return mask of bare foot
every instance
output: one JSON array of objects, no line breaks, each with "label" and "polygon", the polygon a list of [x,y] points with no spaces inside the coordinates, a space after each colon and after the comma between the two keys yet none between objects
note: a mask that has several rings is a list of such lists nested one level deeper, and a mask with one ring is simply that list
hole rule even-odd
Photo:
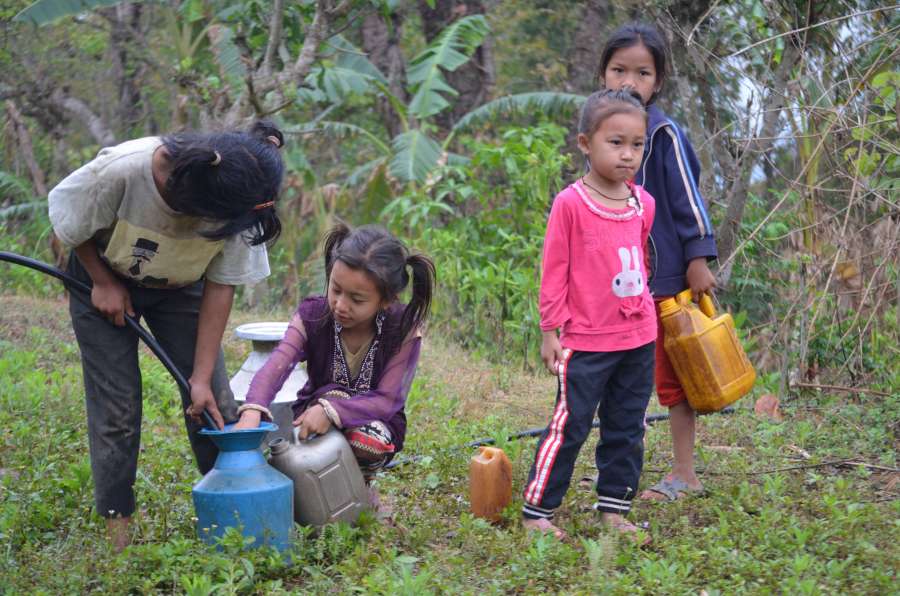
[{"label": "bare foot", "polygon": [[557,527],[549,520],[545,518],[532,519],[530,518],[523,518],[522,524],[525,529],[530,532],[536,531],[545,534],[552,533],[557,539],[562,540],[567,538],[567,533]]},{"label": "bare foot", "polygon": [[651,544],[651,537],[646,531],[633,524],[619,514],[603,512],[601,515],[601,520],[606,527],[617,532],[617,533],[637,546],[642,547]]},{"label": "bare foot", "polygon": [[107,534],[110,541],[111,545],[116,553],[121,553],[125,548],[131,544],[130,517],[120,517],[116,518],[109,518],[106,520],[107,530]]},{"label": "bare foot", "polygon": [[684,479],[671,473],[659,482],[641,493],[639,497],[641,499],[655,501],[674,501],[687,495],[695,493],[702,493],[704,489],[703,485],[695,475]]}]

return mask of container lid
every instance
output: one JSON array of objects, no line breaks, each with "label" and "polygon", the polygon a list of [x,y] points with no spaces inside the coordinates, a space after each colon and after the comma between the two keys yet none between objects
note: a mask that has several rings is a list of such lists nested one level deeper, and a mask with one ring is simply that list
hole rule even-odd
[{"label": "container lid", "polygon": [[256,341],[279,341],[284,337],[289,323],[283,322],[256,322],[240,325],[235,330],[235,336],[241,339]]},{"label": "container lid", "polygon": [[666,298],[658,303],[660,315],[662,318],[676,312],[681,308],[674,298]]}]

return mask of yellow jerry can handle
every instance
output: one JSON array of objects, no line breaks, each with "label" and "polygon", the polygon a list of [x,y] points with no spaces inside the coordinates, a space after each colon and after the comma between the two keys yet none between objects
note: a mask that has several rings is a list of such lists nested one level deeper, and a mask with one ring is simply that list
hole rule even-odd
[{"label": "yellow jerry can handle", "polygon": [[[712,299],[709,293],[704,293],[701,297],[698,307],[705,315],[711,319],[715,318],[716,312]],[[692,302],[692,292],[689,288],[676,295],[676,301],[682,305],[686,305]]]}]

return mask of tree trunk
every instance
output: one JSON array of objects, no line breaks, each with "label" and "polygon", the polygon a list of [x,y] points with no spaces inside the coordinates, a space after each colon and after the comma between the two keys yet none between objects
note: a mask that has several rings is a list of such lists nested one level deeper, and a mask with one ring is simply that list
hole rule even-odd
[{"label": "tree trunk", "polygon": [[44,173],[39,166],[35,158],[30,134],[26,126],[21,113],[12,100],[7,100],[5,104],[7,115],[12,125],[15,137],[19,150],[19,155],[25,163],[37,195],[42,197],[47,195],[47,187]]},{"label": "tree trunk", "polygon": [[[125,2],[105,12],[111,26],[109,51],[112,59],[112,72],[117,84],[119,102],[116,108],[115,119],[121,131],[125,131],[130,129],[141,120],[144,114],[141,87],[146,68],[145,63],[134,58],[129,52],[143,37],[140,27],[142,5]],[[135,50],[140,51],[140,44]]]},{"label": "tree trunk", "polygon": [[[566,77],[565,88],[566,92],[588,95],[600,89],[599,71],[600,55],[602,47],[599,41],[612,32],[611,10],[606,0],[588,0],[580,13],[580,17],[574,38],[574,46],[566,62]],[[576,115],[568,128],[564,149],[568,153],[574,172],[582,172],[584,167],[584,159],[576,144],[578,119]]]},{"label": "tree trunk", "polygon": [[[371,61],[387,78],[390,92],[404,104],[408,103],[409,99],[406,89],[406,80],[405,75],[406,67],[405,60],[399,45],[402,32],[403,16],[395,11],[390,14],[390,25],[386,22],[382,14],[373,12],[367,15],[362,26],[363,48]],[[391,105],[388,99],[379,95],[376,101],[376,108],[391,138],[403,131],[401,119]]]},{"label": "tree trunk", "polygon": [[571,93],[590,94],[600,88],[599,71],[600,54],[602,47],[599,41],[607,37],[612,30],[612,12],[608,2],[604,0],[588,0],[580,13],[580,17],[574,37],[574,46],[566,62],[567,79],[566,84],[566,91]]},{"label": "tree trunk", "polygon": [[[451,108],[435,116],[437,122],[443,129],[449,129],[462,116],[489,99],[495,80],[495,72],[492,46],[489,37],[475,52],[471,60],[453,72],[446,73],[446,81],[460,94],[451,101]],[[427,42],[431,42],[449,25],[457,19],[474,14],[485,14],[484,2],[480,0],[436,0],[432,9],[426,1],[420,0],[419,9]]]}]

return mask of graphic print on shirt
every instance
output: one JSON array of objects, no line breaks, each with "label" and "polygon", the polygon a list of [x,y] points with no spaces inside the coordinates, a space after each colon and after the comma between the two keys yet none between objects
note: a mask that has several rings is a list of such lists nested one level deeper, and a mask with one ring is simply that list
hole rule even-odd
[{"label": "graphic print on shirt", "polygon": [[156,255],[159,244],[148,239],[144,238],[138,238],[132,248],[132,253],[133,261],[128,270],[133,277],[140,277],[145,264],[150,262]]},{"label": "graphic print on shirt", "polygon": [[184,234],[179,230],[174,230],[175,234],[171,236],[167,234],[170,230],[160,231],[132,224],[124,219],[118,219],[102,255],[107,264],[119,274],[150,287],[181,287],[193,283],[202,278],[213,259],[220,255],[225,245],[225,240],[212,241],[198,234]]},{"label": "graphic print on shirt", "polygon": [[[621,263],[622,269],[612,280],[612,291],[617,297],[624,298],[634,296],[639,296],[643,293],[644,287],[644,280],[641,270],[638,247],[632,245],[630,251],[625,247],[619,247],[618,252]],[[631,266],[632,261],[634,265],[633,270]]]}]

